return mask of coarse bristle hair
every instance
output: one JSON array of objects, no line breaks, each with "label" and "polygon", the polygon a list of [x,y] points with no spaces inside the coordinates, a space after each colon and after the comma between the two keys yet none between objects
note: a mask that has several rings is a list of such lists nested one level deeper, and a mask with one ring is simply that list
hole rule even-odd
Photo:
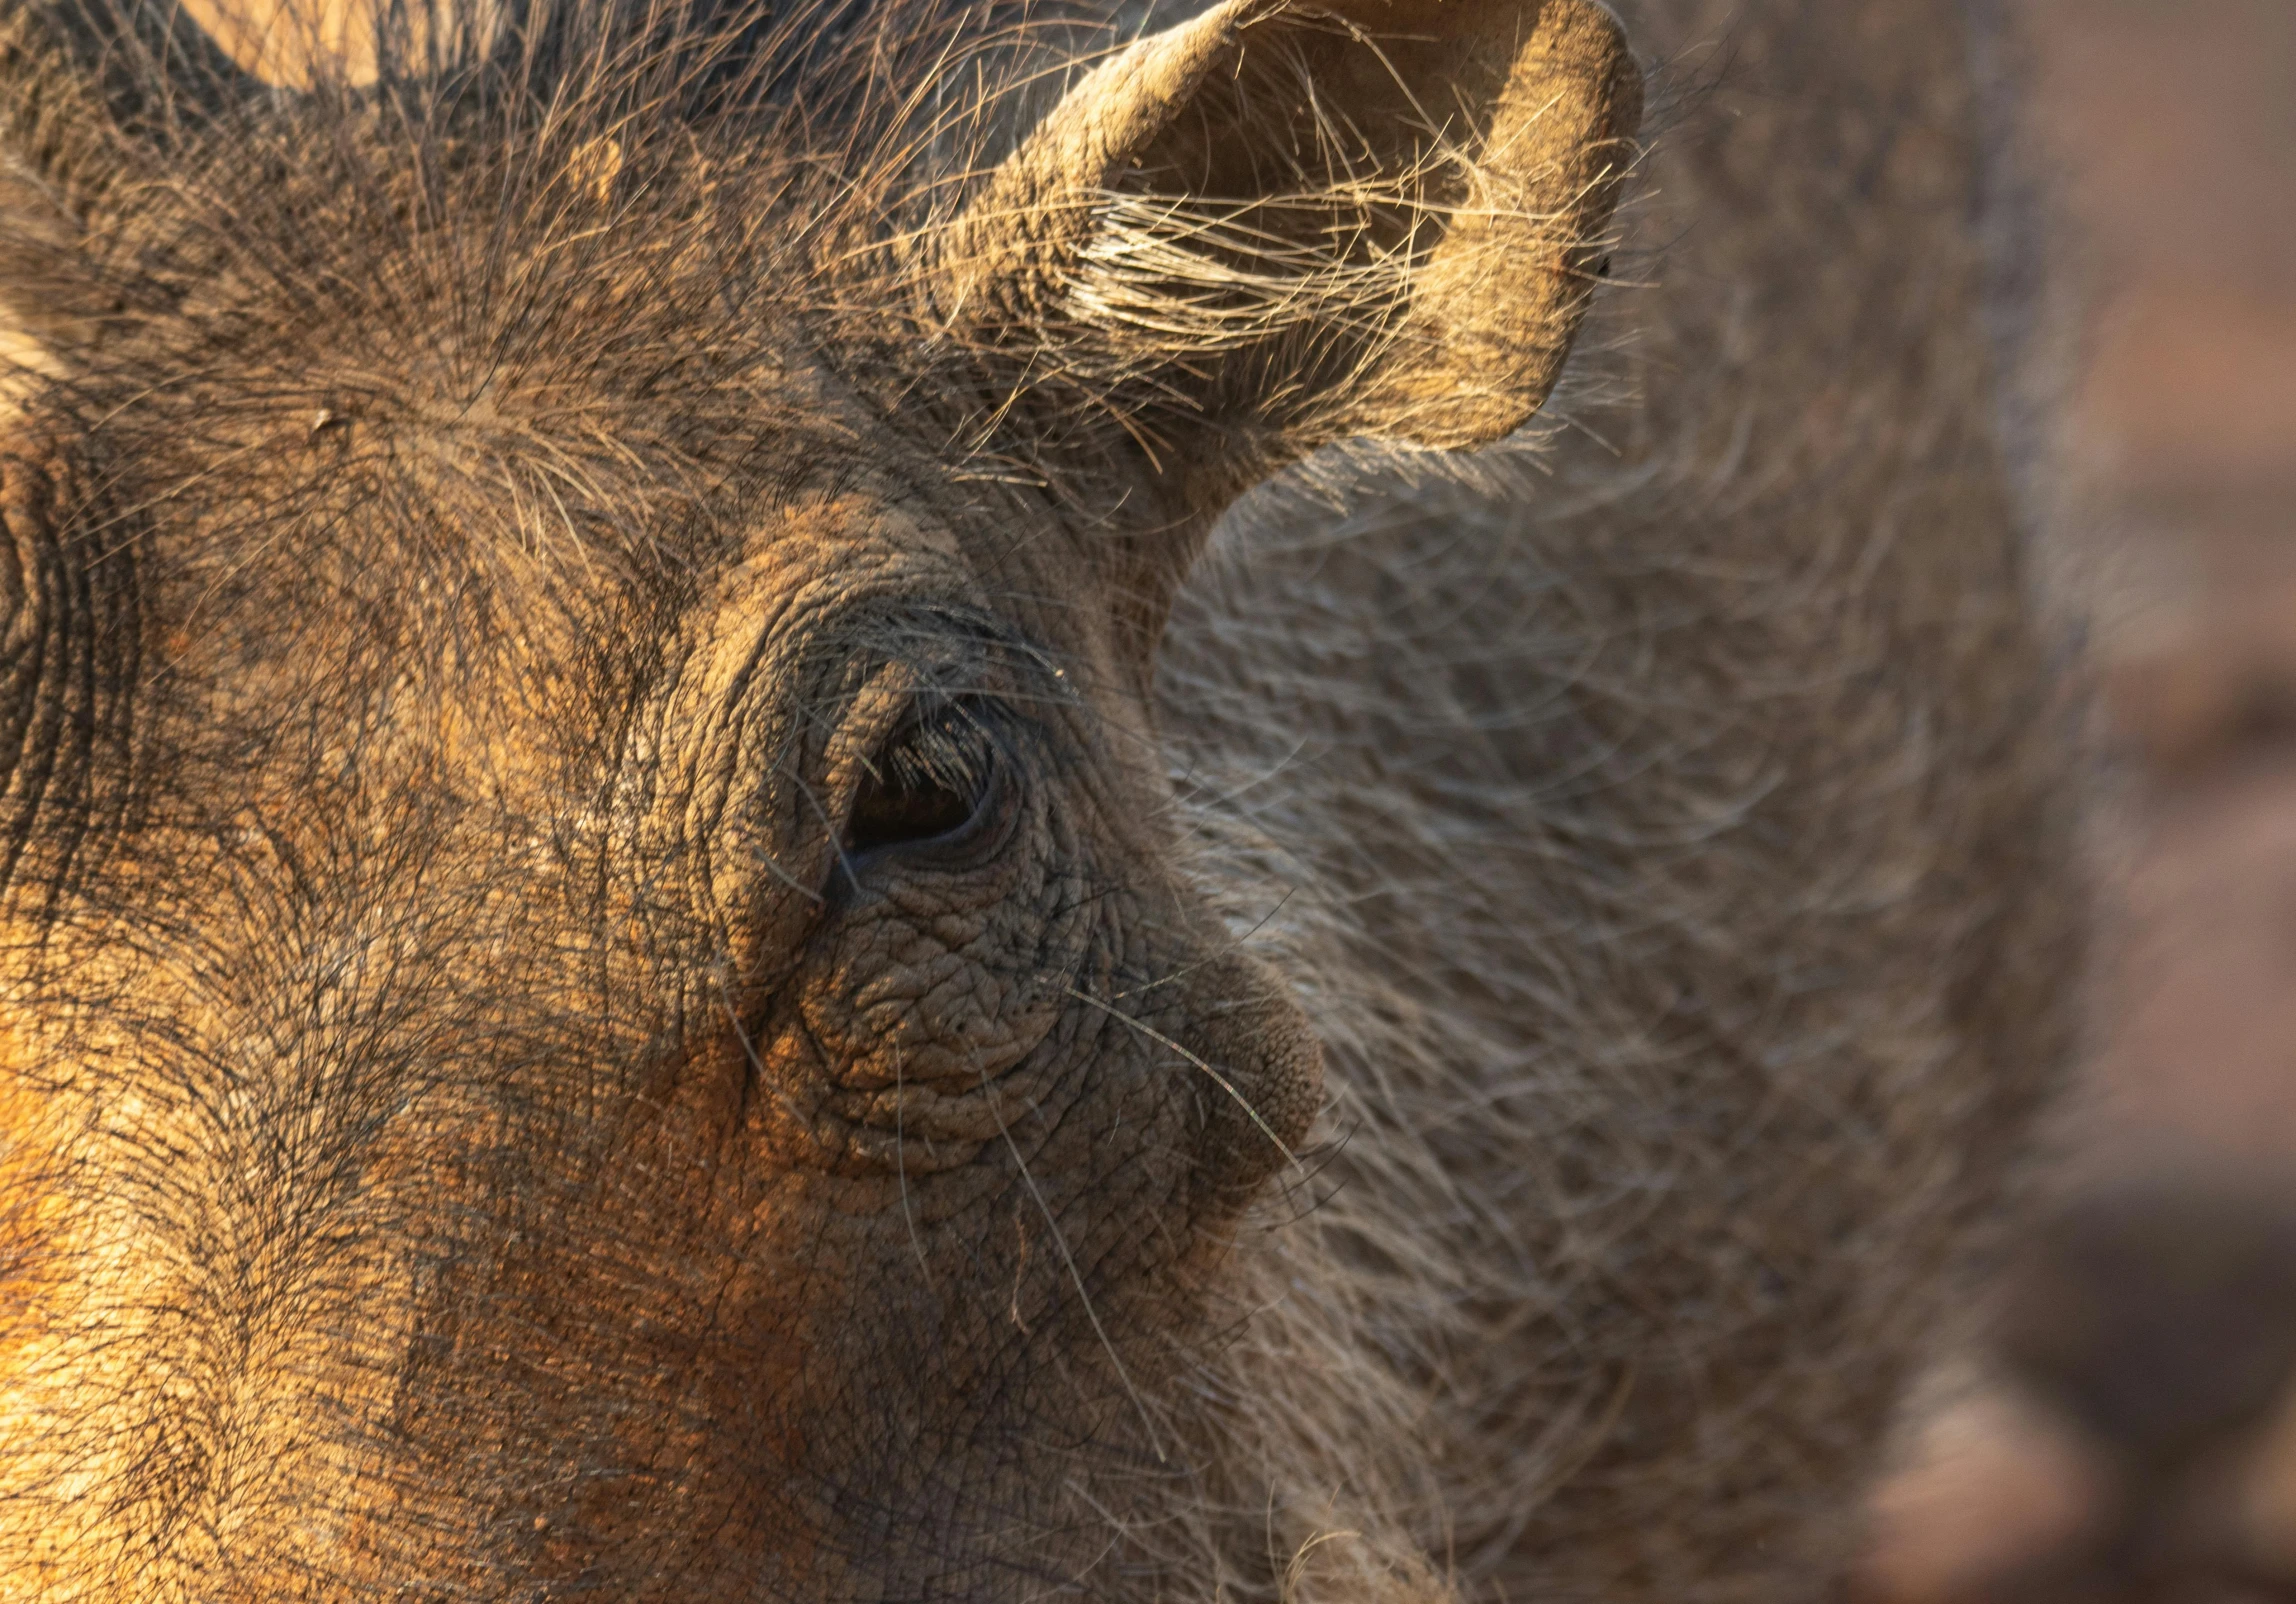
[{"label": "coarse bristle hair", "polygon": [[[1299,369],[1364,369],[1386,339],[1422,238],[1466,158],[1439,147],[1406,172],[1372,171],[1352,129],[1306,94],[1309,122],[1272,131],[1255,196],[1207,201],[1111,190],[1057,305],[1020,327],[945,306],[946,253],[996,161],[1073,75],[1137,30],[1068,7],[997,0],[603,6],[554,0],[477,15],[391,3],[344,15],[284,10],[216,33],[290,85],[258,82],[179,16],[164,30],[130,0],[100,0],[69,15],[17,7],[4,24],[20,94],[1,129],[63,216],[12,216],[0,241],[0,290],[35,323],[78,327],[68,386],[116,432],[143,416],[211,461],[246,415],[403,415],[451,421],[472,447],[459,460],[513,493],[532,539],[576,519],[486,442],[514,438],[639,529],[664,482],[710,483],[736,468],[801,351],[967,473],[1071,492],[1090,464],[1144,448],[1155,461],[1210,403],[1184,377],[1208,352],[1289,348],[1225,381],[1253,393],[1257,430],[1281,436],[1322,403]],[[230,376],[186,413],[168,405],[188,374]],[[1279,46],[1254,53],[1250,74],[1307,74]]]},{"label": "coarse bristle hair", "polygon": [[[1597,311],[1592,369],[1562,394],[1587,416],[1544,457],[1361,475],[1362,454],[1242,509],[1175,605],[1155,688],[1178,798],[1180,872],[1295,985],[1325,1046],[1332,1103],[1318,1142],[1238,1232],[1234,1274],[1139,1409],[1170,1458],[1091,1467],[1012,1520],[1005,1595],[1380,1604],[1528,1597],[1726,1604],[1811,1595],[1901,1382],[1966,1285],[1954,1276],[2069,1048],[2078,933],[2058,680],[2034,621],[1984,327],[1983,188],[1957,0],[1775,0],[1726,37],[1740,75],[1650,159],[1658,182],[1621,252],[1669,253],[1656,290]],[[661,9],[557,3],[463,15],[391,5],[307,46],[291,27],[255,47],[279,91],[127,0],[5,11],[0,46],[29,90],[0,112],[36,208],[8,208],[0,288],[73,335],[74,363],[25,372],[92,434],[129,435],[138,499],[223,487],[249,439],[374,414],[421,422],[428,503],[513,505],[519,542],[639,559],[807,403],[788,394],[796,351],[962,475],[1017,482],[1090,513],[1117,458],[1162,451],[1206,405],[1190,356],[1340,329],[1327,360],[1362,365],[1442,172],[1358,173],[1346,127],[1316,112],[1245,207],[1118,187],[1049,321],[954,320],[934,269],[998,159],[1083,62],[1154,21],[1144,13],[909,0]],[[1628,0],[1628,26],[1667,51],[1725,35],[1723,0]],[[1107,1533],[1100,1572],[1023,1575],[1038,1520],[1052,1539]],[[242,543],[297,514],[209,495]],[[1240,427],[1282,432],[1320,402],[1280,391]],[[1300,517],[1302,486],[1347,515]]]}]

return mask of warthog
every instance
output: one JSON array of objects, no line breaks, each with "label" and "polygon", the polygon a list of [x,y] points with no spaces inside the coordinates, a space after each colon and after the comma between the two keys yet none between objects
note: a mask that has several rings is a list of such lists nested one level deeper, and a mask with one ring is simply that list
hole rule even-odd
[{"label": "warthog", "polygon": [[533,2],[472,19],[397,6],[297,67],[151,0],[7,0],[5,129],[5,1073],[0,1102],[0,1593],[21,1601],[1450,1600],[1776,1600],[1819,1585],[1870,1449],[2063,1048],[2071,946],[2057,696],[2024,575],[1996,375],[1982,110],[1949,0],[1633,3],[1620,22],[1589,0],[1226,0],[1191,17],[1040,15],[886,0],[824,11]]}]

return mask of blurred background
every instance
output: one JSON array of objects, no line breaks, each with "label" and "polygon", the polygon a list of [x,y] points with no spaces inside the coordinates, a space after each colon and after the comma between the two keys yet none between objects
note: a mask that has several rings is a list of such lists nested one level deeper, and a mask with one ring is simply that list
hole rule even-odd
[{"label": "blurred background", "polygon": [[[2107,868],[2106,965],[2094,1002],[2097,1052],[2063,1165],[2092,1199],[2009,1278],[2011,1371],[1945,1379],[1943,1404],[1902,1473],[1883,1490],[1857,1593],[1864,1602],[2296,1596],[2296,1322],[2296,1229],[2269,1198],[2277,1181],[2296,1198],[2296,0],[2019,0],[2037,28],[2040,108],[2093,289],[2073,410],[2074,493],[2063,553],[2094,593],[2108,730],[2129,784],[2099,844]],[[2127,1188],[2163,1174],[2220,1194],[2159,1229],[2160,1207],[2127,1202]],[[2140,1394],[2157,1419],[2113,1415]]]},{"label": "blurred background", "polygon": [[2025,0],[2040,25],[2042,113],[2070,183],[2070,209],[2087,238],[2096,295],[2086,340],[2087,374],[2075,398],[2076,527],[2064,533],[2071,556],[2103,571],[2100,645],[2112,726],[2136,764],[2122,976],[2105,995],[2105,1101],[2099,1138],[2113,1142],[2191,1141],[2256,1157],[2296,1158],[2296,4],[2289,0]]}]

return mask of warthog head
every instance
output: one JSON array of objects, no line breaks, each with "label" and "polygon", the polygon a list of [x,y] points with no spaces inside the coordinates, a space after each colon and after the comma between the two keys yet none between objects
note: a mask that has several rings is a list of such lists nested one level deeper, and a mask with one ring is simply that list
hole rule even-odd
[{"label": "warthog head", "polygon": [[1246,1203],[1303,1150],[1321,1099],[1312,1026],[1189,888],[1147,693],[1168,600],[1214,516],[1241,491],[1319,444],[1364,434],[1451,448],[1504,435],[1545,397],[1584,306],[1638,94],[1613,23],[1587,0],[1230,0],[1028,101],[1045,53],[991,17],[561,12],[379,31],[371,82],[319,65],[293,90],[257,80],[167,6],[9,0],[4,15],[6,414],[0,425],[5,1034],[0,1147],[0,1592],[17,1601],[1004,1598],[1087,1573],[1094,1596],[1165,1597],[1184,1515],[1223,1496],[1220,1405],[1199,1364],[1239,1318],[1219,1279]]}]

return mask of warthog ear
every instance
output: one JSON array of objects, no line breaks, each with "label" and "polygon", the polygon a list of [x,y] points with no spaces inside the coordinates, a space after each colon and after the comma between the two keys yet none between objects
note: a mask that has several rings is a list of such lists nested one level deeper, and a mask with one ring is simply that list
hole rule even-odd
[{"label": "warthog ear", "polygon": [[1209,512],[1282,462],[1338,438],[1372,436],[1449,449],[1504,437],[1537,411],[1556,381],[1600,270],[1605,235],[1641,113],[1641,82],[1614,18],[1592,0],[1229,0],[1190,21],[1136,42],[1082,78],[988,179],[949,232],[935,290],[944,327],[1079,382],[1169,469],[1183,465],[1195,509]]}]

